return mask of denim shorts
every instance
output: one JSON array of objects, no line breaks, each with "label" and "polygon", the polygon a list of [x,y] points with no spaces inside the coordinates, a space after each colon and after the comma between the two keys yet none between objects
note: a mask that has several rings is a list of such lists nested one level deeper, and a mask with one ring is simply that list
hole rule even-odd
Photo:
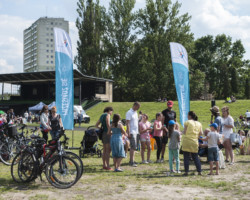
[{"label": "denim shorts", "polygon": [[211,147],[213,148],[208,148],[208,161],[219,161],[219,155],[218,148],[216,147]]}]

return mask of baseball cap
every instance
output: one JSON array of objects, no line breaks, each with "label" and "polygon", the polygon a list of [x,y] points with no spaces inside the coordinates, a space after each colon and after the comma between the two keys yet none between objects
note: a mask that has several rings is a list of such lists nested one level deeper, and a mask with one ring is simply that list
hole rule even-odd
[{"label": "baseball cap", "polygon": [[213,126],[216,130],[218,128],[218,124],[217,123],[213,123],[209,125],[210,127]]},{"label": "baseball cap", "polygon": [[170,125],[174,125],[175,123],[175,121],[174,120],[170,120],[168,124]]},{"label": "baseball cap", "polygon": [[172,107],[173,105],[173,101],[169,100],[167,103],[168,108],[169,107]]}]

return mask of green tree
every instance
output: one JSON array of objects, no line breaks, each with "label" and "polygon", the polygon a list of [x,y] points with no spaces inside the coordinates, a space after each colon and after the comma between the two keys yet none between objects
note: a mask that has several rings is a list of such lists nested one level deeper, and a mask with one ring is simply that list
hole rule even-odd
[{"label": "green tree", "polygon": [[196,70],[194,70],[194,72],[190,74],[190,98],[193,99],[198,99],[200,98],[204,91],[205,72],[203,72],[198,69]]},{"label": "green tree", "polygon": [[153,83],[154,91],[151,95],[155,98],[161,97],[165,97],[173,99],[176,99],[176,93],[174,85],[174,81],[170,55],[170,49],[169,42],[177,42],[182,44],[186,48],[188,52],[191,52],[192,48],[193,35],[190,30],[189,20],[191,20],[189,14],[179,15],[179,11],[181,4],[177,2],[173,4],[168,0],[146,0],[146,8],[140,9],[137,13],[136,27],[138,28],[136,33],[143,35],[142,42],[143,47],[153,54],[151,54],[153,58],[154,64],[150,65],[155,68],[153,68],[152,72],[155,78]]},{"label": "green tree", "polygon": [[106,54],[108,57],[108,64],[111,70],[114,81],[114,99],[117,101],[124,101],[127,99],[128,87],[128,67],[129,59],[133,53],[134,43],[137,37],[132,32],[133,24],[135,19],[135,15],[132,11],[135,4],[135,0],[111,0],[109,7],[109,11],[106,17],[105,22],[106,30],[104,36],[104,44],[107,49]]},{"label": "green tree", "polygon": [[76,27],[78,28],[79,40],[77,43],[77,49],[78,53],[74,61],[78,68],[81,72],[87,75],[95,76],[99,77],[108,76],[108,73],[106,67],[105,60],[104,47],[100,44],[104,33],[104,24],[103,20],[105,15],[105,8],[99,5],[99,0],[93,1],[95,0],[80,0],[77,4],[78,8],[77,7],[77,12],[79,16],[76,21]]}]

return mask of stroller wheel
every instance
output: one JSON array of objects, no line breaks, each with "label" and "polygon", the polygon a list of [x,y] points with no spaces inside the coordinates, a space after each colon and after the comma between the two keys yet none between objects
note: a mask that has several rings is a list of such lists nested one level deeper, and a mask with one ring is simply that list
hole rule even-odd
[{"label": "stroller wheel", "polygon": [[102,157],[102,153],[99,149],[97,152],[98,157],[101,158]]}]

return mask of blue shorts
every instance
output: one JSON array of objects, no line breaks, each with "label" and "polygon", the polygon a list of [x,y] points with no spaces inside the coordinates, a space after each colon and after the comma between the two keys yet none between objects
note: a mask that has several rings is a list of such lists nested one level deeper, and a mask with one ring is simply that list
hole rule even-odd
[{"label": "blue shorts", "polygon": [[208,148],[208,159],[209,163],[211,161],[219,161],[219,155],[218,148],[216,147],[211,147],[213,148]]}]

